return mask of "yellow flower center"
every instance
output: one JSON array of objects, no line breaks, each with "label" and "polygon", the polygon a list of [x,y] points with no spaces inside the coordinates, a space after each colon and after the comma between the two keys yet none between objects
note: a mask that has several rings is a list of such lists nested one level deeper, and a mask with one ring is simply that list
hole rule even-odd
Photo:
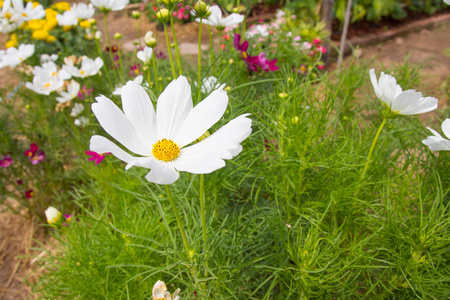
[{"label": "yellow flower center", "polygon": [[44,88],[46,88],[50,86],[50,83],[48,83],[44,85]]},{"label": "yellow flower center", "polygon": [[153,144],[152,154],[156,159],[168,162],[168,161],[172,161],[178,157],[180,153],[180,149],[178,145],[171,140],[168,140],[164,138],[164,139],[158,141],[157,143]]},{"label": "yellow flower center", "polygon": [[80,72],[81,75],[84,75],[85,73],[84,69],[83,71],[82,69]]},{"label": "yellow flower center", "polygon": [[24,17],[27,17],[27,14],[26,13],[22,13],[23,18]]},{"label": "yellow flower center", "polygon": [[246,52],[244,50],[242,53],[243,58],[246,59],[247,59],[248,56]]}]

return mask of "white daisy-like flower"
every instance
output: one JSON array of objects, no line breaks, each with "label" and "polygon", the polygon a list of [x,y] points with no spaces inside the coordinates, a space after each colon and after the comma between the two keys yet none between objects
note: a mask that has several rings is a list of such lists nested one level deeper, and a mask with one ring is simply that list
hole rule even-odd
[{"label": "white daisy-like flower", "polygon": [[58,22],[58,25],[63,26],[76,26],[78,23],[78,18],[75,12],[71,10],[67,10],[69,11],[65,11],[62,15],[57,13],[56,18]]},{"label": "white daisy-like flower", "polygon": [[[220,87],[221,89],[222,88],[226,85],[224,85],[221,87],[221,83],[218,81],[216,77],[212,76],[206,78],[203,78],[202,82],[201,91],[204,94],[208,94]],[[197,83],[194,84],[197,86]]]},{"label": "white daisy-like flower", "polygon": [[63,216],[61,212],[57,209],[53,207],[49,206],[45,212],[48,224],[53,225],[57,225],[61,223],[62,217]]},{"label": "white daisy-like flower", "polygon": [[[203,19],[202,22],[204,24],[215,26],[218,30],[222,30],[226,27],[235,25],[240,23],[244,20],[245,16],[234,13],[233,13],[227,17],[223,18],[222,12],[219,6],[215,5],[210,7],[210,13],[211,13],[208,19]],[[195,20],[196,22],[200,22],[200,18],[196,18]]]},{"label": "white daisy-like flower", "polygon": [[450,0],[444,0],[444,3],[448,5],[450,5]]},{"label": "white daisy-like flower", "polygon": [[56,100],[61,103],[64,103],[73,99],[77,97],[80,89],[80,84],[72,79],[70,83],[68,84],[67,88],[67,92],[61,91],[57,93],[61,96],[60,97],[56,97]]},{"label": "white daisy-like flower", "polygon": [[12,2],[14,9],[16,17],[24,21],[28,21],[36,19],[41,19],[45,17],[46,13],[42,5],[40,4],[36,5],[32,2],[28,2],[25,7],[23,1],[24,0],[12,0]]},{"label": "white daisy-like flower", "polygon": [[95,13],[95,9],[91,2],[88,5],[84,3],[76,3],[72,5],[71,10],[72,11],[74,12],[78,19],[83,20],[85,20],[93,17]]},{"label": "white daisy-like flower", "polygon": [[8,48],[5,52],[4,50],[0,51],[0,68],[2,68],[6,66],[15,67],[20,64],[20,63],[33,55],[35,51],[35,46],[32,44],[21,44],[18,48],[12,47]]},{"label": "white daisy-like flower", "polygon": [[79,115],[84,109],[84,105],[80,103],[75,103],[71,111],[70,116],[75,117]]},{"label": "white daisy-like flower", "polygon": [[380,100],[383,107],[383,114],[387,117],[395,117],[401,115],[412,115],[430,112],[438,107],[438,99],[431,97],[422,97],[422,93],[411,90],[403,91],[401,87],[397,83],[396,78],[381,71],[381,73],[378,83],[375,73],[375,69],[370,69],[370,77],[375,93]]},{"label": "white daisy-like flower", "polygon": [[41,66],[35,66],[33,70],[34,77],[32,83],[28,82],[25,84],[28,89],[30,89],[39,94],[48,95],[52,92],[57,90],[63,86],[65,80],[70,79],[70,75],[62,69],[58,71],[57,67],[53,61],[49,61]]},{"label": "white daisy-like flower", "polygon": [[[138,75],[137,77],[133,79],[133,82],[137,84],[142,85],[143,79],[143,75]],[[114,95],[120,95],[122,94],[122,90],[125,85],[121,86],[120,86],[115,89],[112,93]]]},{"label": "white daisy-like flower", "polygon": [[151,47],[147,47],[147,46],[143,48],[143,50],[138,51],[136,55],[138,59],[142,61],[145,64],[150,64],[152,58],[153,50]]},{"label": "white daisy-like flower", "polygon": [[51,61],[55,61],[57,60],[59,56],[56,54],[50,54],[52,55],[47,54],[43,54],[40,56],[40,60],[41,64]]},{"label": "white daisy-like flower", "polygon": [[89,122],[89,119],[86,117],[83,116],[74,120],[74,124],[77,126],[82,127],[86,126]]},{"label": "white daisy-like flower", "polygon": [[95,7],[99,8],[102,12],[117,11],[122,10],[129,2],[129,0],[91,0],[91,2]]},{"label": "white daisy-like flower", "polygon": [[228,103],[227,93],[221,88],[214,91],[205,99],[193,108],[190,85],[185,77],[181,76],[168,85],[157,101],[156,112],[148,95],[141,86],[133,82],[128,82],[122,90],[122,98],[123,112],[109,99],[104,96],[96,97],[97,103],[92,104],[92,109],[100,124],[104,130],[130,151],[142,157],[134,157],[104,137],[96,135],[90,139],[90,150],[99,153],[109,152],[121,160],[127,162],[126,169],[136,166],[152,169],[145,177],[150,182],[161,184],[171,184],[179,178],[179,171],[183,171],[198,174],[205,174],[210,173],[225,166],[225,159],[231,159],[240,153],[242,149],[240,143],[251,134],[251,119],[247,118],[248,114],[244,114],[232,120],[208,137],[197,143],[192,144],[223,116]]},{"label": "white daisy-like flower", "polygon": [[64,65],[63,68],[64,70],[74,77],[79,77],[83,78],[92,76],[96,75],[103,66],[103,60],[99,57],[98,57],[94,60],[87,57],[84,57],[81,62],[81,66],[82,67],[78,68],[73,65],[73,62],[69,61],[69,64]]},{"label": "white daisy-like flower", "polygon": [[429,146],[430,150],[433,151],[450,151],[450,118],[448,118],[441,124],[442,131],[448,139],[445,138],[441,136],[438,132],[434,130],[429,127],[426,127],[435,135],[433,136],[429,136],[424,140],[422,140],[422,143],[428,146]]}]

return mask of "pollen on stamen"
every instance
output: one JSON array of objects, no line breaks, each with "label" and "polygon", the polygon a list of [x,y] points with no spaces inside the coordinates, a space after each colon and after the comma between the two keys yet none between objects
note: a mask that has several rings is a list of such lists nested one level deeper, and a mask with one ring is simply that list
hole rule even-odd
[{"label": "pollen on stamen", "polygon": [[165,139],[166,138],[163,139],[158,141],[157,143],[153,144],[152,154],[156,159],[168,162],[168,161],[172,161],[178,157],[180,153],[180,149],[178,145],[171,140]]}]

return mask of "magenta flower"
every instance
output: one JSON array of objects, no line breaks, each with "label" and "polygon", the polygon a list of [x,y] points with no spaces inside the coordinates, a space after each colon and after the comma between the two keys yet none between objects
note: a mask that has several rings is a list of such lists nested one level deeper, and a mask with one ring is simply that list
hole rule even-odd
[{"label": "magenta flower", "polygon": [[279,69],[279,68],[277,65],[276,67],[277,59],[271,60],[269,61],[266,57],[264,52],[263,51],[260,55],[252,57],[249,57],[251,63],[255,66],[259,66],[261,69],[262,70],[267,72],[271,71],[275,71]]},{"label": "magenta flower", "polygon": [[247,54],[246,52],[248,48],[249,44],[248,41],[245,41],[241,44],[240,45],[241,35],[239,34],[235,34],[233,44],[234,48],[241,52],[241,56],[242,54],[243,58],[246,58]]},{"label": "magenta flower", "polygon": [[317,46],[318,45],[322,43],[322,42],[319,38],[315,38],[314,40],[313,38],[313,44]]},{"label": "magenta flower", "polygon": [[110,49],[107,45],[106,50],[108,52],[110,52],[114,53],[118,51],[119,49],[118,45],[114,45],[111,47],[111,51]]},{"label": "magenta flower", "polygon": [[26,150],[24,153],[24,155],[28,157],[31,163],[34,165],[45,160],[45,155],[44,151],[39,151],[39,146],[38,146],[34,143],[33,142],[30,146],[30,149]]},{"label": "magenta flower", "polygon": [[32,189],[28,189],[30,190],[25,191],[25,197],[28,199],[32,198],[34,195],[34,193]]},{"label": "magenta flower", "polygon": [[90,96],[93,90],[93,88],[89,89],[86,88],[86,86],[82,86],[84,87],[79,91],[77,96],[82,100],[85,100],[84,96]]},{"label": "magenta flower", "polygon": [[30,146],[30,149],[26,150],[24,153],[24,155],[30,157],[30,158],[34,156],[37,152],[39,148],[39,146],[38,146],[34,143],[33,142]]},{"label": "magenta flower", "polygon": [[7,155],[4,155],[4,157],[1,161],[0,159],[0,167],[6,168],[10,166],[12,164],[13,160],[12,158]]},{"label": "magenta flower", "polygon": [[88,161],[95,161],[96,166],[97,165],[103,160],[104,160],[105,156],[111,154],[110,152],[106,153],[100,154],[99,153],[87,150],[87,151],[84,152],[88,155],[92,157],[88,158]]}]

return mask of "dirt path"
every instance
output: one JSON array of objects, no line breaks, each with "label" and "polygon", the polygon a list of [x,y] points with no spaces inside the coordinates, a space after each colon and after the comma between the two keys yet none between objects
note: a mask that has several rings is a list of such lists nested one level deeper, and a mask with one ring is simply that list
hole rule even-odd
[{"label": "dirt path", "polygon": [[[446,23],[431,30],[426,29],[373,46],[361,48],[360,60],[376,59],[378,63],[373,66],[379,71],[394,63],[403,63],[406,56],[410,54],[409,62],[413,64],[424,63],[424,69],[426,89],[433,90],[433,95],[440,99],[439,103],[440,107],[448,107],[449,100],[443,91],[438,95],[434,92],[446,80],[450,80],[450,24]],[[22,283],[24,279],[37,265],[30,265],[30,259],[18,257],[24,255],[36,255],[40,253],[29,251],[30,246],[35,246],[33,239],[44,241],[48,238],[43,228],[36,221],[6,212],[0,214],[0,299],[11,300],[27,299],[31,289]],[[124,37],[122,44],[137,38],[135,19],[124,18],[125,13],[113,13],[108,16],[109,29],[112,36],[116,32],[121,32]],[[177,35],[180,43],[195,43],[197,39],[198,24],[193,23],[186,25],[176,25]],[[0,69],[0,88],[13,88],[19,83],[19,79],[13,75],[9,68]],[[149,29],[157,33],[159,46],[164,48],[164,34],[156,30],[155,24],[148,23],[143,17],[140,22],[142,35]],[[6,36],[0,33],[0,48],[4,47]],[[204,40],[207,41],[206,30],[204,30],[205,34]],[[102,27],[101,23],[99,18],[99,27]]]}]

